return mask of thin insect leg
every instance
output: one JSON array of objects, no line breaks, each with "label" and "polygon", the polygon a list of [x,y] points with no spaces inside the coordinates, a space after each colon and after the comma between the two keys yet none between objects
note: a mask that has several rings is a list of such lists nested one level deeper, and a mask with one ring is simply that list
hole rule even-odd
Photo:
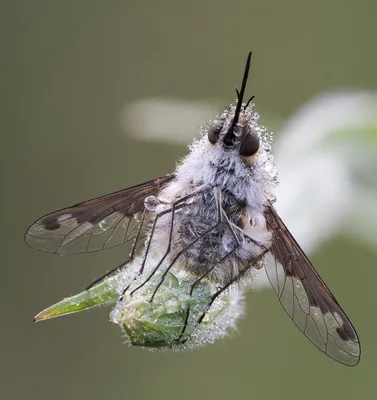
[{"label": "thin insect leg", "polygon": [[208,190],[211,186],[207,184],[204,184],[200,186],[191,193],[176,200],[173,204],[174,204],[175,202],[176,206],[181,203],[183,203],[187,200],[193,197],[203,193]]},{"label": "thin insect leg", "polygon": [[250,242],[251,242],[257,246],[262,250],[264,251],[268,250],[268,247],[265,246],[253,238],[249,235],[242,229],[233,223],[231,221],[230,223],[232,227],[232,228],[240,232],[242,235],[243,236],[250,240]]},{"label": "thin insect leg", "polygon": [[190,296],[192,296],[194,288],[206,277],[219,265],[228,257],[232,254],[237,250],[239,246],[236,246],[236,247],[224,256],[217,262],[207,271],[196,280],[190,287],[190,293],[189,291]]},{"label": "thin insect leg", "polygon": [[222,196],[221,189],[218,187],[214,187],[214,198],[216,202],[216,205],[218,222],[222,221],[223,212],[222,214],[222,212],[223,210],[221,206],[222,202]]},{"label": "thin insect leg", "polygon": [[[240,246],[236,246],[232,251],[228,253],[217,262],[207,271],[200,277],[191,285],[189,295],[192,296],[194,288],[198,284],[207,276],[219,265],[229,256],[234,253],[234,251]],[[186,313],[186,317],[184,323],[183,328],[180,335],[176,341],[179,342],[182,338],[187,328],[190,311],[190,306],[188,306]]]},{"label": "thin insect leg", "polygon": [[165,277],[170,270],[173,266],[179,257],[193,245],[209,233],[214,229],[220,224],[220,221],[205,231],[202,235],[194,240],[188,245],[178,252],[172,261],[163,273],[159,282],[156,286],[150,300],[151,303],[153,300],[155,295],[162,284],[163,282]]},{"label": "thin insect leg", "polygon": [[[172,214],[170,227],[169,236],[169,240],[166,252],[160,260],[156,267],[154,268],[152,272],[145,280],[145,281],[132,291],[130,294],[132,296],[134,292],[142,287],[150,280],[160,267],[164,260],[166,258],[170,251],[171,245],[171,240],[173,232],[173,227],[175,212],[175,204],[174,202],[171,210],[169,210]],[[156,215],[156,221],[158,217],[159,219],[159,215]]]},{"label": "thin insect leg", "polygon": [[183,327],[179,337],[176,340],[176,342],[179,342],[184,343],[187,339],[181,342],[181,340],[187,328],[190,314],[190,304],[187,308],[186,313],[186,315]]},{"label": "thin insect leg", "polygon": [[101,276],[97,278],[89,285],[85,288],[85,290],[89,290],[94,286],[109,277],[116,274],[121,268],[131,262],[134,259],[130,256],[128,256],[125,260],[116,267],[108,271],[106,271],[106,273]]},{"label": "thin insect leg", "polygon": [[146,216],[146,209],[144,209],[141,219],[139,223],[137,232],[135,237],[133,240],[131,251],[128,257],[121,263],[116,267],[111,270],[107,271],[105,274],[100,277],[95,279],[87,288],[86,286],[86,290],[88,290],[98,283],[102,282],[105,279],[117,273],[121,268],[129,263],[133,260],[136,249],[137,242],[139,239],[144,221]]},{"label": "thin insect leg", "polygon": [[216,202],[217,214],[217,221],[214,225],[209,228],[199,237],[195,239],[189,244],[178,252],[172,261],[166,269],[162,275],[160,280],[155,289],[151,297],[150,302],[152,302],[158,290],[162,284],[167,274],[173,266],[179,257],[186,251],[194,244],[204,237],[214,229],[222,222],[221,213],[222,209],[221,204],[221,190],[217,187],[213,188],[214,193],[214,197]]},{"label": "thin insect leg", "polygon": [[[145,265],[146,260],[148,255],[152,239],[156,224],[158,217],[158,215],[156,215],[153,221],[150,233],[147,242],[146,248],[144,253],[142,262],[141,267],[138,273],[138,276],[141,276],[143,272]],[[137,278],[134,278],[123,290],[121,296],[120,296],[118,301],[122,301],[125,294],[131,285],[132,281],[133,281]]]},{"label": "thin insect leg", "polygon": [[234,237],[238,244],[240,244],[240,242],[235,232],[232,227],[232,224],[229,219],[226,213],[222,207],[221,205],[222,203],[222,195],[221,190],[219,187],[215,187],[214,190],[214,196],[216,201],[216,205],[218,214],[218,220],[223,220],[223,218],[225,219]]},{"label": "thin insect leg", "polygon": [[[167,210],[165,210],[162,212],[156,215],[153,221],[151,229],[148,240],[146,245],[146,249],[144,253],[142,262],[141,267],[138,273],[138,277],[142,275],[144,270],[150,247],[153,235],[156,225],[158,218],[171,212],[171,209]],[[123,290],[121,295],[118,301],[122,301],[124,295],[132,284],[132,282],[136,280],[136,276]],[[176,210],[182,208],[182,205],[176,206]]]},{"label": "thin insect leg", "polygon": [[210,187],[207,185],[203,185],[193,192],[177,200],[172,203],[172,207],[170,210],[166,210],[156,215],[156,219],[155,221],[163,215],[171,212],[172,214],[169,233],[169,239],[167,249],[165,253],[162,257],[157,265],[143,283],[136,288],[131,292],[131,295],[137,290],[144,286],[154,275],[160,267],[163,262],[167,256],[170,252],[172,242],[173,228],[174,221],[175,211],[178,207],[178,206],[182,207],[184,202],[192,197],[197,196],[205,191]]},{"label": "thin insect leg", "polygon": [[[154,232],[158,218],[171,212],[171,209],[167,210],[165,210],[156,215],[153,221],[151,229],[148,240],[146,245],[146,249],[144,253],[142,262],[141,267],[138,273],[138,276],[141,276],[143,273],[145,265],[148,255]],[[131,286],[132,282],[136,280],[136,276],[123,290],[121,296],[120,296],[118,301],[122,301],[125,293],[126,293],[130,286]],[[175,208],[179,210],[182,206],[180,205]]]},{"label": "thin insect leg", "polygon": [[[226,284],[216,292],[214,294],[211,299],[208,309],[210,308],[218,296],[219,296],[234,283],[243,277],[249,270],[252,266],[251,262],[248,267],[247,267],[233,278]],[[268,249],[267,249],[252,261],[254,263],[260,260],[268,251]],[[206,312],[204,312],[198,320],[198,324],[202,322],[206,314]]]},{"label": "thin insect leg", "polygon": [[233,227],[234,224],[230,221],[225,211],[222,208],[222,213],[224,217],[228,224],[228,226],[238,245],[240,245],[240,241],[238,237],[235,232],[234,228]]},{"label": "thin insect leg", "polygon": [[[222,221],[223,211],[221,204],[222,204],[222,195],[221,191],[219,187],[214,187],[214,198],[216,202],[217,216],[217,222],[212,229],[219,225]],[[220,263],[230,254],[236,249],[232,249],[234,250],[223,257],[211,267],[209,271],[208,271],[191,285],[190,291],[189,293],[191,298],[193,291],[194,287],[206,276],[208,276],[216,267]],[[180,342],[186,330],[188,323],[190,312],[190,304],[186,311],[186,315],[184,323],[183,328],[180,335],[176,341]],[[151,301],[162,283],[163,281],[163,277],[153,294]],[[168,268],[163,275],[166,275],[168,271],[172,266],[178,257],[176,257]],[[205,232],[199,239],[203,238],[207,232]],[[191,242],[189,246],[190,246],[196,242]],[[187,250],[188,246],[183,251]]]},{"label": "thin insect leg", "polygon": [[[236,239],[237,239],[237,245],[217,262],[191,285],[189,294],[192,296],[193,291],[196,285],[206,277],[220,264],[228,257],[236,251],[240,246],[240,242],[235,234],[232,229],[232,224],[225,212],[221,206],[221,192],[220,191],[220,196],[216,197],[218,201],[220,201],[217,205],[219,210],[218,218],[218,222],[219,224],[222,220],[222,216],[224,216],[226,221],[228,224],[229,229],[231,229],[234,234]],[[217,189],[219,188],[214,188]]]},{"label": "thin insect leg", "polygon": [[222,218],[224,218],[228,224],[228,226],[230,230],[238,245],[240,245],[240,240],[237,235],[235,231],[236,229],[240,232],[242,236],[246,236],[250,241],[259,247],[263,250],[267,249],[261,244],[257,241],[248,235],[239,227],[230,221],[225,211],[221,206],[222,202],[221,197],[221,193],[220,188],[214,188],[219,190],[215,191],[215,198],[218,198],[216,197],[217,195],[219,199],[219,203],[217,203],[218,207],[220,206],[221,219]]},{"label": "thin insect leg", "polygon": [[142,275],[144,270],[147,257],[149,252],[152,239],[156,225],[158,217],[158,215],[156,215],[153,221],[151,229],[146,247],[145,253],[144,253],[142,262],[141,267],[138,273],[139,276]]}]

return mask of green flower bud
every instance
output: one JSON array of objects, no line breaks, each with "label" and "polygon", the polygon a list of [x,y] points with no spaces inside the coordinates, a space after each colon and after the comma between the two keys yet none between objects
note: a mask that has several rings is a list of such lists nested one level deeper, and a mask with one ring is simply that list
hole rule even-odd
[{"label": "green flower bud", "polygon": [[118,303],[111,314],[111,319],[121,327],[132,345],[151,347],[172,346],[180,342],[184,342],[191,334],[193,327],[194,319],[198,319],[207,309],[211,300],[211,287],[206,283],[199,282],[190,297],[190,287],[195,279],[179,279],[169,272],[151,301],[153,293],[161,279],[161,273],[157,274],[131,296],[130,292],[134,289],[130,288],[125,294],[123,300]]},{"label": "green flower bud", "polygon": [[[243,312],[243,301],[241,289],[226,292],[217,298],[211,306],[212,298],[217,289],[213,283],[204,279],[197,283],[198,277],[191,274],[184,269],[172,268],[162,282],[162,272],[158,272],[145,283],[148,273],[138,278],[133,282],[129,280],[129,274],[124,271],[119,274],[120,287],[129,287],[120,301],[119,300],[110,315],[111,320],[119,325],[125,335],[125,341],[131,345],[156,348],[172,348],[176,350],[197,347],[201,346],[227,334],[229,330],[235,326],[235,322]],[[203,314],[205,315],[201,323],[198,323]]]}]

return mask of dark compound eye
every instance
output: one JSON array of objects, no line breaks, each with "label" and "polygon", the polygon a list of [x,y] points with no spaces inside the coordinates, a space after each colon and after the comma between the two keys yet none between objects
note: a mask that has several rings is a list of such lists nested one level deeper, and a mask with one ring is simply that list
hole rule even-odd
[{"label": "dark compound eye", "polygon": [[210,142],[210,143],[214,144],[218,141],[219,137],[221,131],[223,126],[223,122],[219,120],[215,120],[211,125],[208,130],[208,139]]},{"label": "dark compound eye", "polygon": [[250,156],[254,154],[258,151],[260,143],[258,135],[256,132],[250,131],[249,133],[245,135],[244,139],[241,144],[239,152],[241,156],[246,156],[246,157]]}]

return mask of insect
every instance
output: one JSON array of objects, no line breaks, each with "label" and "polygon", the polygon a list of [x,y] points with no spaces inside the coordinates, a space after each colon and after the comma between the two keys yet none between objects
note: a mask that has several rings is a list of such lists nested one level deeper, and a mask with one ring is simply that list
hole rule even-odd
[{"label": "insect", "polygon": [[[351,322],[275,210],[273,190],[278,181],[271,150],[270,137],[258,123],[258,114],[254,111],[253,97],[243,103],[251,59],[251,51],[248,55],[240,92],[236,88],[237,104],[230,106],[203,128],[201,138],[194,141],[188,154],[173,173],[117,192],[82,202],[46,215],[38,220],[28,229],[25,239],[30,246],[46,252],[61,254],[73,254],[95,252],[131,242],[132,246],[129,256],[123,263],[94,282],[89,288],[128,266],[140,252],[139,284],[132,288],[131,295],[159,274],[160,278],[151,294],[151,303],[172,267],[189,272],[197,278],[191,289],[200,282],[206,280],[215,284],[216,291],[212,296],[210,305],[231,286],[248,280],[252,271],[264,268],[281,305],[300,331],[325,354],[341,363],[352,366],[359,362],[361,351],[358,336]],[[144,269],[152,253],[154,264],[146,275]],[[123,288],[122,297],[131,289],[129,285]],[[204,312],[196,323],[200,324],[204,317]],[[190,312],[188,308],[186,322]]]}]

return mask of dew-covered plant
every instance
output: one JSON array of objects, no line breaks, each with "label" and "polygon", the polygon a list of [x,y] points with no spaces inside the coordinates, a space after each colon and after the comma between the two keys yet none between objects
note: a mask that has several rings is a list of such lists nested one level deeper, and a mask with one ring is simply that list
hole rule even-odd
[{"label": "dew-covered plant", "polygon": [[[125,342],[131,345],[153,348],[172,348],[176,350],[201,346],[210,343],[232,331],[235,327],[235,322],[244,313],[244,305],[242,289],[238,286],[216,298],[212,305],[212,297],[216,290],[215,285],[208,280],[204,280],[197,283],[198,278],[184,270],[174,269],[166,275],[161,284],[161,272],[156,273],[145,285],[137,289],[143,281],[138,275],[141,261],[141,257],[137,257],[131,265],[112,276],[72,297],[66,298],[41,312],[35,317],[35,322],[109,304],[112,308],[109,319],[123,330]],[[151,271],[152,262],[146,266],[146,273]],[[151,298],[158,284],[160,285],[154,296],[151,302]],[[197,323],[203,315],[204,317],[200,324]],[[129,288],[124,292],[125,287]]]}]

